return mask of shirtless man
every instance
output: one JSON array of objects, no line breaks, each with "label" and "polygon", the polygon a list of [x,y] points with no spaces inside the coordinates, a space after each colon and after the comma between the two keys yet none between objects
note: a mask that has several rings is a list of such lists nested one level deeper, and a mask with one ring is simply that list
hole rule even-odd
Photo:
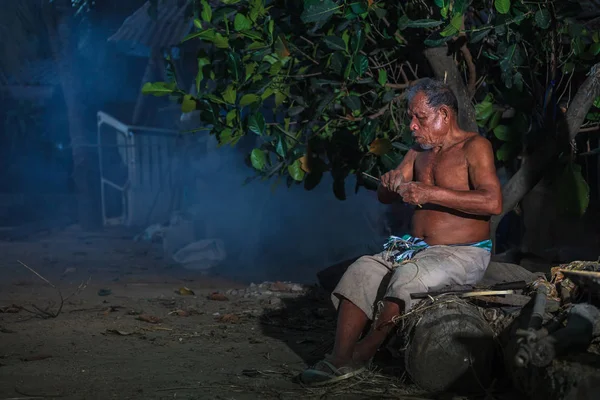
[{"label": "shirtless man", "polygon": [[[499,214],[502,209],[501,187],[495,171],[493,151],[490,142],[476,133],[462,131],[457,124],[458,104],[456,97],[448,86],[431,79],[423,79],[412,86],[408,94],[410,126],[416,146],[408,152],[398,167],[382,176],[378,191],[378,199],[385,204],[400,201],[416,206],[412,222],[412,236],[391,237],[384,247],[384,251],[374,256],[363,256],[348,268],[332,295],[332,301],[339,311],[333,354],[302,373],[300,379],[307,384],[325,384],[354,376],[364,370],[392,329],[391,319],[415,306],[409,294],[438,290],[448,285],[468,285],[477,283],[483,276],[490,260],[491,244],[489,233],[490,216]],[[369,320],[374,320],[373,327],[365,337],[359,340]],[[385,277],[385,284],[383,297],[377,296]]]}]

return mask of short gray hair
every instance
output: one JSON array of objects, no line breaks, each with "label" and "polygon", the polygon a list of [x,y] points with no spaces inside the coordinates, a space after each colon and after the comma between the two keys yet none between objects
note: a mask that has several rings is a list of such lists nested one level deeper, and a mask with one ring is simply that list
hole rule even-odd
[{"label": "short gray hair", "polygon": [[408,88],[407,97],[408,103],[410,103],[417,93],[421,92],[425,95],[428,105],[436,109],[443,105],[449,107],[458,116],[458,101],[455,95],[449,86],[441,81],[429,78],[424,78],[419,80]]}]

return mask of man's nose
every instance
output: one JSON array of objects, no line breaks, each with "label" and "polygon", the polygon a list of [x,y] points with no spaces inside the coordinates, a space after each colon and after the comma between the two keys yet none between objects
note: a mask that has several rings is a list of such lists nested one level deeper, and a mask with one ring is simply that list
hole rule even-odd
[{"label": "man's nose", "polygon": [[414,117],[411,120],[409,127],[411,131],[418,131],[418,125]]}]

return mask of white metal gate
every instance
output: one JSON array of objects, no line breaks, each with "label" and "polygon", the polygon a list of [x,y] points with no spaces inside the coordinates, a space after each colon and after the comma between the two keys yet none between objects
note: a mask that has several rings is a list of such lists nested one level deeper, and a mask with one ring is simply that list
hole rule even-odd
[{"label": "white metal gate", "polygon": [[98,139],[101,185],[102,216],[105,225],[146,226],[151,223],[162,222],[168,219],[171,212],[179,206],[181,184],[179,172],[186,162],[185,139],[178,131],[165,129],[127,125],[103,112],[98,112]]}]

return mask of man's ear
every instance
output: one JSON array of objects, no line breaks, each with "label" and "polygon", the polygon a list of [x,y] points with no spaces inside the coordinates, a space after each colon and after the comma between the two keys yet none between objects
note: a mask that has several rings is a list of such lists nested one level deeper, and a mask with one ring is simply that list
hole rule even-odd
[{"label": "man's ear", "polygon": [[441,115],[444,122],[449,122],[450,118],[450,110],[447,106],[443,105],[441,107],[440,105],[439,111]]}]

